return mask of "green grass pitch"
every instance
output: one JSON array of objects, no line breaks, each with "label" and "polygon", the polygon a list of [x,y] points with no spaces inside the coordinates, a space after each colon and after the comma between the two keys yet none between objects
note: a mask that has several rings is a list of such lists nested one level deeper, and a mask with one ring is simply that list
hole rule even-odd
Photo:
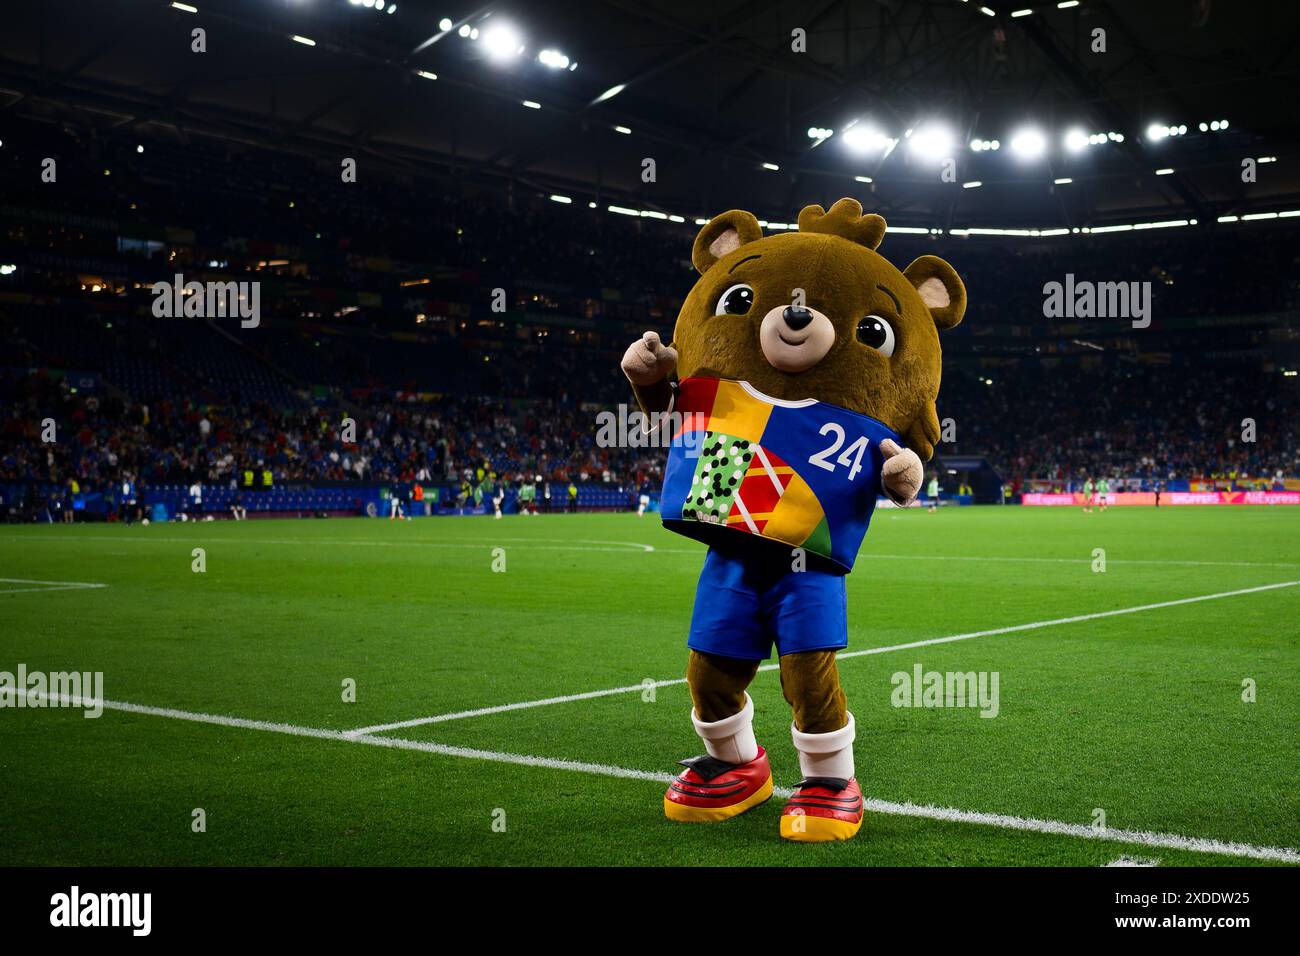
[{"label": "green grass pitch", "polygon": [[[188,525],[0,527],[0,619],[0,671],[103,671],[105,698],[177,713],[108,709],[96,720],[70,708],[0,708],[0,864],[1102,865],[1127,855],[1171,865],[1274,864],[1300,860],[1300,790],[1296,783],[1300,714],[1300,585],[1184,603],[1165,602],[1300,581],[1300,508],[1035,509],[984,507],[878,512],[849,583],[850,652],[1081,616],[1082,620],[844,658],[839,667],[857,725],[856,761],[864,795],[879,802],[854,841],[832,845],[785,844],[777,835],[781,798],[722,825],[676,825],[662,818],[662,783],[656,778],[698,751],[684,683],[504,710],[492,708],[679,678],[702,546],[633,515],[223,522]],[[924,670],[999,674],[999,715],[989,720],[971,708],[894,708],[892,674]],[[788,709],[770,669],[752,687],[759,740],[770,750],[778,787],[798,782]],[[337,732],[487,709],[480,713],[349,738]],[[196,722],[196,713],[282,726]],[[206,549],[206,573],[192,571],[194,547]],[[195,809],[204,810],[207,832],[192,831]],[[343,701],[344,680],[356,681],[356,702]],[[1111,616],[1090,615],[1154,604],[1165,606]],[[108,585],[56,589],[59,581]],[[1091,829],[1100,808],[1108,830]]]}]

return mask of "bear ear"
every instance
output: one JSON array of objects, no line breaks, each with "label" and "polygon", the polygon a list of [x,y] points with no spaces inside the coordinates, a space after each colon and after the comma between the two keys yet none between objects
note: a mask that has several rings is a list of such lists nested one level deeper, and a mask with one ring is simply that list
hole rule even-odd
[{"label": "bear ear", "polygon": [[952,266],[942,259],[934,256],[926,255],[916,259],[904,271],[904,275],[918,291],[931,313],[936,326],[941,330],[951,329],[960,323],[966,307],[966,294],[964,285]]},{"label": "bear ear", "polygon": [[762,238],[762,232],[756,219],[751,213],[741,210],[730,210],[715,217],[702,227],[695,240],[692,252],[692,262],[699,273],[703,274],[717,261],[741,246]]}]

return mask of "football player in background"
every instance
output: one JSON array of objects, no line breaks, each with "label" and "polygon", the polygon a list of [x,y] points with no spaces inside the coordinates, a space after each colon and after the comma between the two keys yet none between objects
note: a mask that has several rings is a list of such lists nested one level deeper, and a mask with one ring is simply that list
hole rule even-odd
[{"label": "football player in background", "polygon": [[536,488],[534,482],[525,478],[519,489],[517,500],[520,514],[536,514]]}]

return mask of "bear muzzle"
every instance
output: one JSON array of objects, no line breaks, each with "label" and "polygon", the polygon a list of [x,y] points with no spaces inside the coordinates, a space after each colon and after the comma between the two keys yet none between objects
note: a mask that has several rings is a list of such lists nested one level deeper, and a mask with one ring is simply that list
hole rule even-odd
[{"label": "bear muzzle", "polygon": [[802,372],[817,364],[830,350],[835,340],[835,330],[830,318],[814,309],[789,305],[775,307],[764,316],[759,328],[759,340],[764,356],[773,367],[788,374]]}]

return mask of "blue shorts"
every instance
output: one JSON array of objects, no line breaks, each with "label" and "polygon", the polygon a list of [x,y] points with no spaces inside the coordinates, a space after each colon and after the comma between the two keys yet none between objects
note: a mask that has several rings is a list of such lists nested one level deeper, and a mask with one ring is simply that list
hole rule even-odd
[{"label": "blue shorts", "polygon": [[691,649],[720,656],[750,660],[766,660],[774,643],[779,656],[800,651],[839,649],[847,646],[847,610],[845,576],[811,567],[802,571],[792,571],[790,552],[782,550],[775,555],[732,555],[711,547],[707,554],[696,592],[688,645]]}]

